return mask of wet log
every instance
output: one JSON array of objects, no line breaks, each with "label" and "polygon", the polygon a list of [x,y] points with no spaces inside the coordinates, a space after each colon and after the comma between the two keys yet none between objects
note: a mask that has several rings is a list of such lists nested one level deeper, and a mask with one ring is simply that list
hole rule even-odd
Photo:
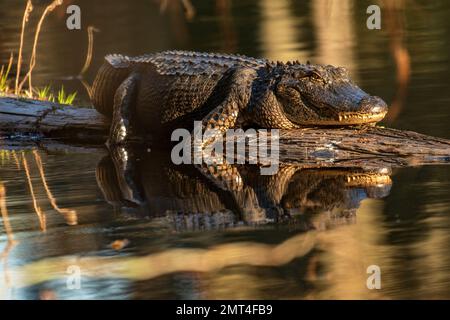
[{"label": "wet log", "polygon": [[411,131],[406,131],[376,126],[370,126],[361,128],[340,128],[323,130],[318,128],[290,131],[282,131],[280,135],[280,159],[287,163],[300,163],[305,166],[317,167],[318,163],[322,167],[328,166],[333,167],[378,167],[382,166],[393,167],[411,166],[429,164],[450,164],[450,140],[425,135]]},{"label": "wet log", "polygon": [[0,97],[0,135],[25,139],[36,139],[40,137],[52,138],[58,140],[62,140],[93,144],[102,143],[106,140],[109,125],[107,119],[92,108],[84,107],[75,107],[43,101],[11,97]]},{"label": "wet log", "polygon": [[[300,165],[306,167],[356,167],[381,166],[396,167],[429,164],[450,164],[450,140],[428,136],[410,131],[404,131],[376,126],[377,127],[345,128],[335,128],[329,129],[315,128],[281,131],[279,144],[280,162]],[[72,144],[102,145],[106,139],[109,126],[108,120],[91,108],[64,106],[47,102],[9,97],[0,97],[0,138],[15,142],[24,141],[56,141]]]}]

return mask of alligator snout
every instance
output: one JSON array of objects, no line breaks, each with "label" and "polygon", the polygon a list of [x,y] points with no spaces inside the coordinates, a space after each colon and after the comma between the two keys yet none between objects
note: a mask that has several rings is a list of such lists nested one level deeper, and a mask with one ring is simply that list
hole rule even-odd
[{"label": "alligator snout", "polygon": [[353,105],[357,109],[350,111],[338,113],[338,120],[340,125],[355,125],[369,123],[375,123],[381,121],[385,116],[388,110],[387,104],[380,98],[376,96],[371,96],[367,95],[362,98],[358,103]]},{"label": "alligator snout", "polygon": [[362,112],[372,114],[378,114],[383,115],[387,113],[388,109],[387,104],[380,98],[376,96],[368,96],[363,98],[362,98],[359,103],[359,110]]}]

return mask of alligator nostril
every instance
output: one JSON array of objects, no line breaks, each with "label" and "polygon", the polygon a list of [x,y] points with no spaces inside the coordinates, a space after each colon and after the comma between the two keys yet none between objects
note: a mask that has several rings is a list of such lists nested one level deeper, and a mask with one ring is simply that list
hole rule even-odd
[{"label": "alligator nostril", "polygon": [[369,96],[362,99],[361,100],[359,104],[361,109],[372,113],[383,113],[387,112],[387,105],[381,98],[374,96]]},{"label": "alligator nostril", "polygon": [[376,105],[374,106],[370,109],[372,113],[381,113],[386,111],[386,110],[385,106]]}]

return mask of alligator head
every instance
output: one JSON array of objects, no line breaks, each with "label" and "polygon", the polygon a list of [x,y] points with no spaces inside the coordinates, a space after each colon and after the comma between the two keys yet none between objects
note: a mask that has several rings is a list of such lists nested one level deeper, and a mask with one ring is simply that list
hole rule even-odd
[{"label": "alligator head", "polygon": [[298,126],[309,126],[313,125],[324,126],[355,125],[371,123],[375,123],[383,119],[387,112],[387,105],[381,98],[369,95],[357,86],[350,78],[346,69],[341,67],[292,63],[283,64],[279,62],[274,69],[278,76],[278,81],[275,85],[274,92],[277,100],[284,114],[289,121]]},{"label": "alligator head", "polygon": [[361,201],[368,198],[377,199],[385,197],[390,193],[392,182],[390,177],[391,171],[389,168],[382,167],[380,168],[334,168],[312,169],[303,169],[296,172],[290,179],[289,185],[281,201],[281,205],[288,211],[296,211],[304,213],[322,212],[325,210],[332,210],[338,208],[348,212],[355,210],[359,207]]}]

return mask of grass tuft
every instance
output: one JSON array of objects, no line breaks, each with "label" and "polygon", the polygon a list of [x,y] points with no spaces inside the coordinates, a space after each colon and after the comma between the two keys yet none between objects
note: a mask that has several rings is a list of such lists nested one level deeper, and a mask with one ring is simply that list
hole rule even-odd
[{"label": "grass tuft", "polygon": [[71,105],[73,102],[75,98],[77,93],[75,92],[70,94],[66,94],[65,89],[64,91],[64,86],[62,86],[58,93],[57,99],[59,104],[64,104]]},{"label": "grass tuft", "polygon": [[0,92],[5,92],[5,93],[9,91],[9,73],[11,69],[13,61],[13,55],[11,54],[8,65],[6,68],[6,70],[4,66],[1,67],[0,72]]},{"label": "grass tuft", "polygon": [[36,94],[38,99],[41,100],[53,102],[55,102],[55,98],[53,93],[51,91],[51,87],[52,86],[48,85],[42,88],[36,88]]}]

